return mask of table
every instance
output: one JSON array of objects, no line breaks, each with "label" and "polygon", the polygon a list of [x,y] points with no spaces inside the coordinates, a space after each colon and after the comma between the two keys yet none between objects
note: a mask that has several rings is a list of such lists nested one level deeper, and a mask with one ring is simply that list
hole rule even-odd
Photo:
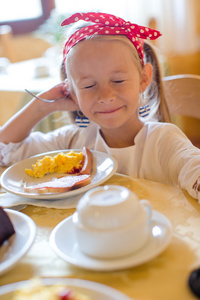
[{"label": "table", "polygon": [[28,252],[15,267],[0,277],[0,285],[3,285],[15,282],[29,279],[36,276],[45,277],[68,277],[89,280],[101,283],[112,287],[119,290],[135,300],[192,300],[196,299],[190,291],[187,285],[188,278],[191,271],[200,266],[200,207],[196,200],[189,196],[187,192],[175,187],[135,178],[126,177],[116,174],[104,184],[115,184],[122,185],[132,190],[138,195],[139,199],[148,199],[152,204],[154,209],[162,213],[171,221],[173,228],[173,236],[170,244],[163,253],[152,260],[142,265],[132,268],[124,270],[108,272],[95,272],[82,269],[72,266],[63,260],[50,248],[48,240],[51,232],[58,223],[73,213],[76,209],[53,209],[41,208],[34,206],[28,206],[21,211],[33,219],[37,226],[37,235],[34,244]]}]

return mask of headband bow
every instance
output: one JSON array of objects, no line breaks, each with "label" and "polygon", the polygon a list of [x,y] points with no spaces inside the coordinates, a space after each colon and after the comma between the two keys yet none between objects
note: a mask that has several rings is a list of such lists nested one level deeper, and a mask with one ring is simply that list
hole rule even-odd
[{"label": "headband bow", "polygon": [[68,40],[65,45],[63,53],[65,59],[67,54],[72,47],[79,42],[89,36],[94,35],[124,35],[128,37],[135,47],[143,64],[144,64],[144,57],[143,48],[139,40],[140,39],[148,39],[152,40],[156,39],[161,35],[159,31],[147,27],[136,25],[138,24],[133,24],[113,15],[104,13],[99,13],[92,12],[88,13],[76,13],[62,22],[61,26],[69,25],[78,21],[81,20],[94,23],[94,25],[90,25],[82,28],[76,31]]}]

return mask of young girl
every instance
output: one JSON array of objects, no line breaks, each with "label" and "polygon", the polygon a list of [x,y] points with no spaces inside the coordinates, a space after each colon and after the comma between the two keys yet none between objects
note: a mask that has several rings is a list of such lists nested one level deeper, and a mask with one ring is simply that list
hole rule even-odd
[{"label": "young girl", "polygon": [[[152,69],[156,58],[152,49],[146,42],[142,45],[140,39],[156,39],[161,33],[149,28],[136,25],[111,15],[100,13],[77,13],[64,21],[62,25],[66,25],[82,20],[91,22],[81,27],[71,34],[64,46],[63,73],[67,80],[40,94],[40,98],[51,100],[61,98],[49,103],[40,100],[36,97],[1,128],[0,137],[0,160],[2,166],[6,166],[33,155],[52,150],[73,149],[81,149],[83,146],[110,154],[117,159],[119,166],[117,171],[124,174],[147,179],[177,186],[187,190],[191,196],[200,200],[200,150],[193,146],[181,130],[174,125],[166,122],[169,118],[162,90],[162,82],[158,68]],[[35,125],[48,115],[55,111],[66,111],[73,112],[79,110],[91,121],[87,128],[81,128],[74,124],[66,126],[45,134],[38,132],[31,132]],[[147,99],[151,109],[150,118],[154,117],[154,121],[145,121],[138,114],[139,106],[144,106],[143,98]]]}]

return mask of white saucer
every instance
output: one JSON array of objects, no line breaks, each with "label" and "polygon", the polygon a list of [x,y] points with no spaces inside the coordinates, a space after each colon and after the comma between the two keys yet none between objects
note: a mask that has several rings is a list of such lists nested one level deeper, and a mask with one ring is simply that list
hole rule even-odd
[{"label": "white saucer", "polygon": [[107,271],[118,270],[133,267],[144,263],[154,258],[162,252],[169,244],[171,240],[172,234],[172,226],[169,220],[163,215],[157,211],[153,211],[151,224],[152,228],[150,236],[146,245],[137,251],[130,255],[122,257],[115,259],[104,260],[102,259],[98,259],[87,256],[81,252],[75,238],[75,230],[72,221],[72,216],[68,217],[57,225],[52,232],[50,236],[50,245],[59,256],[66,261],[76,266],[86,269],[98,271]]}]

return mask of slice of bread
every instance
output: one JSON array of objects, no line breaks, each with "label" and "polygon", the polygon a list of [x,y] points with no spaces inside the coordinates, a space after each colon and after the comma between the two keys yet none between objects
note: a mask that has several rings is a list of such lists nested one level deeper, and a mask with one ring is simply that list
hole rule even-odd
[{"label": "slice of bread", "polygon": [[30,186],[24,186],[24,191],[27,193],[40,193],[38,194],[45,193],[61,193],[66,192],[70,190],[82,187],[91,183],[91,180],[90,175],[69,175],[59,178],[54,178],[49,181]]}]

